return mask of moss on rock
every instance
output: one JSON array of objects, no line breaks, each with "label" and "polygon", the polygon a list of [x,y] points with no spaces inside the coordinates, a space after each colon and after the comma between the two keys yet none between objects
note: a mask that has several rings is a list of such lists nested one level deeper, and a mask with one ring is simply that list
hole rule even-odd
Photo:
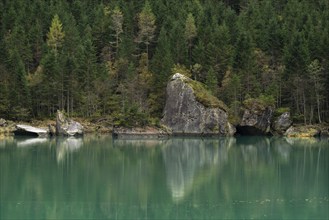
[{"label": "moss on rock", "polygon": [[226,112],[228,112],[229,109],[228,108],[221,100],[219,100],[208,91],[202,83],[191,79],[186,77],[182,80],[186,83],[192,88],[197,101],[204,105],[205,107],[214,108],[219,108],[225,111]]},{"label": "moss on rock", "polygon": [[312,126],[299,126],[297,127],[291,127],[285,132],[285,136],[290,137],[297,137],[301,138],[306,137],[314,137],[320,135],[320,129],[316,127]]}]

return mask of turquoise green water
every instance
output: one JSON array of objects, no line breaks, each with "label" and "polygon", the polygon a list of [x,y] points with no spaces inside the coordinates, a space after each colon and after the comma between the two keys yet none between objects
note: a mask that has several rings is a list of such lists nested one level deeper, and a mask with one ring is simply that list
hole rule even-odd
[{"label": "turquoise green water", "polygon": [[0,219],[329,219],[329,140],[272,138],[260,137],[216,138],[203,139],[199,138],[175,138],[160,140],[125,140],[113,139],[108,136],[86,136],[80,139],[68,138],[42,139],[13,138],[0,140]]}]

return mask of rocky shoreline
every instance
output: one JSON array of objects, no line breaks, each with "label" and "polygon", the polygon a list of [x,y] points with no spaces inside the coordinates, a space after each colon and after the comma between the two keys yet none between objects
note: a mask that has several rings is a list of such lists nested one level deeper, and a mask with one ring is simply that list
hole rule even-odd
[{"label": "rocky shoreline", "polygon": [[[201,133],[174,133],[169,129],[165,127],[157,127],[153,126],[139,127],[128,128],[120,127],[107,126],[101,123],[97,123],[84,119],[79,118],[75,118],[76,122],[77,121],[83,126],[85,134],[111,134],[115,137],[120,138],[161,138],[173,136],[190,136],[211,137],[215,137],[222,136],[224,135]],[[270,133],[265,136],[275,136],[298,137],[302,138],[309,137],[329,137],[329,125],[327,124],[301,125],[303,124],[294,124],[288,128],[286,132],[282,133]],[[56,127],[56,120],[36,120],[29,122],[16,122],[8,120],[0,119],[0,122],[6,122],[4,123],[0,123],[0,135],[13,135],[17,129],[17,125],[23,124],[27,126],[31,126],[35,128],[47,130],[50,134],[49,127]],[[234,135],[240,135],[242,134],[236,133]],[[19,135],[19,132],[15,133]]]},{"label": "rocky shoreline", "polygon": [[170,136],[212,136],[210,137],[241,135],[266,136],[307,137],[329,137],[329,124],[324,124],[308,125],[294,124],[290,116],[290,110],[278,111],[274,108],[274,104],[262,99],[251,98],[244,101],[239,117],[239,121],[234,125],[229,121],[229,109],[224,103],[208,92],[202,83],[193,80],[179,73],[175,73],[172,77],[167,86],[166,95],[167,95],[161,125],[157,126],[134,127],[130,128],[124,127],[116,127],[110,122],[105,119],[89,121],[85,119],[78,118],[74,120],[65,115],[65,113],[58,110],[56,116],[56,120],[34,121],[29,123],[13,122],[0,119],[0,134],[15,133],[20,135],[25,134],[44,137],[57,135],[66,136],[71,136],[82,135],[85,133],[111,133],[114,137],[125,138],[143,137],[144,138],[160,138]]}]

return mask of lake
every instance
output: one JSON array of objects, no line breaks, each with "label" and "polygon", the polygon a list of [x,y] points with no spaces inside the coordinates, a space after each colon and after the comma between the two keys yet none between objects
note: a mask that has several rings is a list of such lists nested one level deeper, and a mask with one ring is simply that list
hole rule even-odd
[{"label": "lake", "polygon": [[87,136],[80,138],[38,138],[12,137],[0,139],[0,219],[329,219],[329,139],[305,139],[257,137],[188,138],[148,139],[114,139],[110,136]]}]

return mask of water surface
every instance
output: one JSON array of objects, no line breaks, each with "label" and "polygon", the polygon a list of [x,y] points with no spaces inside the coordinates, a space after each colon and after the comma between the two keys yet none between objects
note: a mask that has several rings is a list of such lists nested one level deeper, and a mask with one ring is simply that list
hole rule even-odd
[{"label": "water surface", "polygon": [[31,138],[10,138],[0,140],[0,219],[329,219],[329,140],[255,137],[219,138],[182,138],[135,140],[113,139],[109,136],[86,136],[82,138],[59,138],[55,139]]}]

